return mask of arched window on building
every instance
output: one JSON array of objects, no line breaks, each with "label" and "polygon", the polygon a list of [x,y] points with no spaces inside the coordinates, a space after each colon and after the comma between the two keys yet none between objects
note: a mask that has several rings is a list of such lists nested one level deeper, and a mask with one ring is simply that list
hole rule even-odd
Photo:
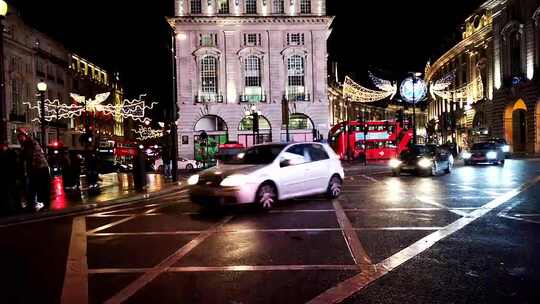
[{"label": "arched window on building", "polygon": [[272,12],[275,14],[284,14],[284,0],[273,0],[273,8]]},{"label": "arched window on building", "polygon": [[199,102],[216,102],[221,100],[218,97],[218,61],[216,57],[212,56],[204,56],[200,61],[200,89]]},{"label": "arched window on building", "polygon": [[311,14],[311,0],[300,0],[300,13],[303,14]]},{"label": "arched window on building", "polygon": [[218,12],[220,14],[229,14],[229,0],[217,0]]},{"label": "arched window on building", "polygon": [[287,100],[292,101],[302,101],[306,100],[305,87],[305,61],[303,57],[299,55],[294,55],[289,57],[287,61]]},{"label": "arched window on building", "polygon": [[516,30],[510,33],[508,37],[508,46],[510,69],[511,76],[518,76],[522,74],[522,62],[521,45],[521,41],[522,37],[520,32]]},{"label": "arched window on building", "polygon": [[540,6],[535,12],[533,15],[534,36],[534,40],[535,44],[534,43],[535,51],[535,66],[536,68],[540,67]]},{"label": "arched window on building", "polygon": [[262,77],[261,66],[261,60],[258,56],[251,55],[246,58],[244,64],[245,85],[244,94],[242,101],[247,102],[258,102],[263,101]]},{"label": "arched window on building", "polygon": [[257,0],[245,0],[245,13],[248,14],[257,14]]},{"label": "arched window on building", "polygon": [[191,14],[201,14],[202,12],[202,0],[190,0],[190,10]]}]

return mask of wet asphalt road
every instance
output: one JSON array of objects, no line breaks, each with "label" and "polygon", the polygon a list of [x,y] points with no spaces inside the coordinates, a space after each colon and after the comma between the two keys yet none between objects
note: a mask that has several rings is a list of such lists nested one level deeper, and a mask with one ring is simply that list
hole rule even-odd
[{"label": "wet asphalt road", "polygon": [[0,228],[0,303],[240,303],[391,303],[540,303],[540,261],[540,192],[540,161],[508,160],[505,167],[457,167],[452,174],[426,178],[406,176],[393,177],[382,169],[365,173],[357,169],[346,178],[343,197],[335,201],[314,197],[283,202],[272,212],[262,213],[250,208],[232,208],[210,212],[189,202],[185,190],[132,206],[92,214]]}]

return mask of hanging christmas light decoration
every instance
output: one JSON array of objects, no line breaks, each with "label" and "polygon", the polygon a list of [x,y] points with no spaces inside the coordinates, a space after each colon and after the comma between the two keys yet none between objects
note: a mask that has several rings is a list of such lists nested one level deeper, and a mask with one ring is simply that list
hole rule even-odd
[{"label": "hanging christmas light decoration", "polygon": [[[84,111],[84,107],[81,108],[79,105],[73,104],[69,105],[63,104],[57,99],[50,101],[48,98],[45,102],[45,113],[44,117],[45,121],[50,122],[54,120],[61,119],[70,119],[76,117],[81,116]],[[36,105],[33,105],[29,102],[22,103],[27,106],[31,110],[36,110],[38,114],[36,118],[32,119],[33,122],[40,122],[41,112],[41,101],[38,101]]]},{"label": "hanging christmas light decoration", "polygon": [[111,116],[119,115],[123,117],[124,119],[129,118],[138,121],[143,122],[149,120],[149,119],[145,117],[146,111],[152,109],[157,103],[154,102],[150,103],[150,106],[147,106],[145,100],[136,100],[136,99],[132,101],[128,100],[124,100],[121,104],[115,105],[108,105],[102,106],[102,112],[106,115],[113,115]]},{"label": "hanging christmas light decoration", "polygon": [[[397,92],[397,85],[392,83],[391,81],[386,80],[376,77],[373,73],[369,72],[368,73],[370,78],[373,83],[377,88],[386,92]],[[392,96],[390,99],[394,98]]]},{"label": "hanging christmas light decoration", "polygon": [[433,97],[437,96],[444,99],[458,101],[465,101],[469,104],[476,102],[480,100],[484,99],[484,87],[481,75],[479,74],[474,80],[457,89],[453,90],[447,90],[443,89],[438,91],[435,85],[430,86],[430,92]]},{"label": "hanging christmas light decoration", "polygon": [[440,79],[431,84],[431,90],[437,91],[441,91],[447,89],[454,82],[456,74],[455,70],[445,75]]},{"label": "hanging christmas light decoration", "polygon": [[344,98],[349,99],[355,102],[367,103],[372,102],[383,100],[389,97],[393,97],[397,92],[397,86],[393,86],[391,90],[387,91],[378,91],[369,89],[362,86],[353,81],[352,79],[347,76],[344,83],[343,88],[343,94]]},{"label": "hanging christmas light decoration", "polygon": [[144,141],[150,139],[160,138],[163,137],[163,130],[158,130],[150,128],[152,127],[147,127],[140,125],[139,124],[139,128],[137,130],[133,129],[132,131],[138,135],[137,140]]},{"label": "hanging christmas light decoration", "polygon": [[[147,110],[151,109],[158,103],[153,102],[148,106],[145,100],[142,100],[142,95],[140,100],[136,99],[132,101],[126,99],[120,104],[115,105],[109,104],[103,105],[102,103],[108,99],[111,93],[107,92],[96,95],[94,99],[85,99],[87,97],[72,93],[70,95],[76,103],[69,105],[65,104],[61,104],[59,100],[45,100],[45,120],[50,121],[58,119],[69,119],[80,116],[86,112],[100,113],[125,119],[129,118],[136,121],[144,122],[151,119],[145,117]],[[28,106],[30,110],[36,110],[39,116],[32,121],[40,121],[41,114],[40,101],[38,101],[35,106],[28,102],[23,103]]]}]

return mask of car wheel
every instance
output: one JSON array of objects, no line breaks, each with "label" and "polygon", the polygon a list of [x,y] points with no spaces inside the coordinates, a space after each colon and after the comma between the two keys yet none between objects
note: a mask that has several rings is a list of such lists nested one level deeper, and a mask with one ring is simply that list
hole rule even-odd
[{"label": "car wheel", "polygon": [[436,176],[438,172],[437,164],[436,163],[432,163],[434,164],[432,165],[430,175],[432,176]]},{"label": "car wheel", "polygon": [[341,178],[337,175],[335,175],[330,179],[327,190],[327,194],[328,198],[333,199],[337,198],[341,195],[342,189],[342,182]]},{"label": "car wheel", "polygon": [[454,165],[450,162],[448,162],[448,166],[446,170],[445,169],[445,173],[450,174],[452,170],[453,166]]},{"label": "car wheel", "polygon": [[261,185],[257,191],[256,199],[256,203],[264,210],[268,210],[272,209],[274,205],[277,201],[277,192],[276,188],[273,184],[269,183],[263,183],[265,184]]},{"label": "car wheel", "polygon": [[400,176],[401,173],[400,170],[392,170],[392,175],[395,176]]},{"label": "car wheel", "polygon": [[186,170],[189,170],[190,171],[194,169],[193,165],[191,164],[187,164],[186,166]]},{"label": "car wheel", "polygon": [[504,166],[505,164],[505,160],[504,159],[500,161],[499,164],[500,166]]}]

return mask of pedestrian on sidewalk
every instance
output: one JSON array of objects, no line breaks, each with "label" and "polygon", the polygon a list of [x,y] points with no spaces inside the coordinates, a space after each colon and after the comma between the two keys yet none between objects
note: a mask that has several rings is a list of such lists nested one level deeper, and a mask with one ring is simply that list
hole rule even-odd
[{"label": "pedestrian on sidewalk", "polygon": [[29,183],[27,199],[27,208],[36,210],[37,211],[46,211],[50,208],[51,192],[51,180],[50,169],[46,157],[42,148],[39,143],[30,136],[25,130],[21,128],[17,130],[17,137],[22,149],[22,160],[24,164],[25,172]]},{"label": "pedestrian on sidewalk", "polygon": [[163,167],[164,171],[164,176],[168,179],[172,178],[172,161],[170,153],[170,149],[168,146],[164,146],[162,152]]},{"label": "pedestrian on sidewalk", "polygon": [[134,161],[133,170],[133,176],[135,188],[138,191],[142,191],[146,185],[146,163],[143,149],[138,149],[137,154]]}]

